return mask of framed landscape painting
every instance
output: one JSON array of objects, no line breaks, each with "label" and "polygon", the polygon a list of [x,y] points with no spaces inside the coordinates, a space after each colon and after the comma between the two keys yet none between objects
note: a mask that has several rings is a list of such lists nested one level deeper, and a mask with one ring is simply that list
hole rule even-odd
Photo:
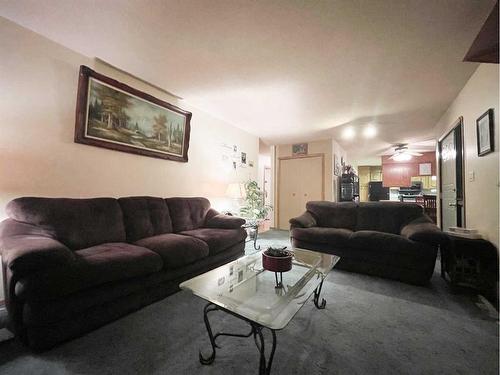
[{"label": "framed landscape painting", "polygon": [[476,120],[477,140],[477,148],[478,156],[483,156],[489,153],[494,151],[494,115],[493,110],[494,109],[490,108]]},{"label": "framed landscape painting", "polygon": [[152,157],[184,162],[188,162],[188,154],[190,131],[190,122],[192,114],[177,107],[108,77],[100,74],[85,66],[81,66],[80,70],[76,113],[75,142],[131,153]]}]

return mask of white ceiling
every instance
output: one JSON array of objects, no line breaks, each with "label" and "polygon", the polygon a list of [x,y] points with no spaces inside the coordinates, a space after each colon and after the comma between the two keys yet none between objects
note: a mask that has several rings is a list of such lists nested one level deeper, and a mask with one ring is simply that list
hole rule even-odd
[{"label": "white ceiling", "polygon": [[[252,0],[197,0],[161,1],[89,0],[0,0],[0,15],[90,57],[96,57],[180,96],[193,105],[262,138],[268,143],[298,142],[335,136],[352,157],[374,156],[386,150],[392,143],[428,141],[433,138],[433,127],[476,68],[476,64],[461,62],[496,0],[338,0],[334,1]],[[357,136],[351,141],[341,140],[342,128],[352,126],[359,131],[368,124],[376,124],[378,135],[369,141]],[[193,131],[197,121],[193,118]]]}]

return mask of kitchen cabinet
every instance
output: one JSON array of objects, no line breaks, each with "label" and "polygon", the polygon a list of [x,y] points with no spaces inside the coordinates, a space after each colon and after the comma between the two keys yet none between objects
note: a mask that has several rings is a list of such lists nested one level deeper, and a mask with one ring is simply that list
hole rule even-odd
[{"label": "kitchen cabinet", "polygon": [[382,166],[383,186],[386,187],[402,187],[411,186],[411,177],[417,175],[418,166],[413,163],[395,163],[393,164],[386,164]]},{"label": "kitchen cabinet", "polygon": [[[427,177],[431,180],[431,176],[419,176],[419,165],[423,163],[431,163],[431,174],[436,175],[436,158],[434,152],[427,152],[422,154],[422,156],[412,158],[411,160],[403,162],[398,162],[385,155],[382,158],[382,179],[384,187],[406,187],[411,186],[412,177]],[[435,188],[435,181],[429,180],[427,183],[430,188]]]},{"label": "kitchen cabinet", "polygon": [[369,183],[371,182],[382,181],[382,166],[359,166],[358,169],[359,183],[359,187],[360,191],[359,196],[360,202],[364,202],[369,201]]},{"label": "kitchen cabinet", "polygon": [[432,189],[436,188],[436,180],[434,180],[433,181],[432,176],[413,176],[415,177],[411,177],[411,182],[420,181],[422,182],[422,188],[425,189]]},{"label": "kitchen cabinet", "polygon": [[382,181],[382,167],[380,166],[374,166],[370,167],[370,182]]}]

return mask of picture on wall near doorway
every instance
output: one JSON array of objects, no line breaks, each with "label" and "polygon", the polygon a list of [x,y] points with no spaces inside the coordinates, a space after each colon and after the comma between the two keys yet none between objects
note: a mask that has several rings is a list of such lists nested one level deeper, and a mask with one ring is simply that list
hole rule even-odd
[{"label": "picture on wall near doorway", "polygon": [[432,175],[432,164],[430,163],[420,163],[419,166],[419,176],[425,176]]},{"label": "picture on wall near doorway", "polygon": [[247,156],[245,152],[241,152],[241,162],[242,164],[246,164],[247,162]]},{"label": "picture on wall near doorway", "polygon": [[342,168],[340,162],[339,163],[339,158],[335,153],[334,155],[334,175],[337,176],[341,176],[342,172]]},{"label": "picture on wall near doorway", "polygon": [[193,114],[113,79],[98,73],[85,66],[81,66],[79,77],[74,142],[146,156],[183,162],[187,162],[190,134],[190,121]]},{"label": "picture on wall near doorway", "polygon": [[292,156],[296,156],[307,155],[308,153],[308,143],[301,143],[297,144],[293,144],[292,147]]},{"label": "picture on wall near doorway", "polygon": [[477,132],[477,142],[478,156],[483,156],[493,151],[494,151],[494,115],[493,110],[494,109],[490,108],[476,120]]}]

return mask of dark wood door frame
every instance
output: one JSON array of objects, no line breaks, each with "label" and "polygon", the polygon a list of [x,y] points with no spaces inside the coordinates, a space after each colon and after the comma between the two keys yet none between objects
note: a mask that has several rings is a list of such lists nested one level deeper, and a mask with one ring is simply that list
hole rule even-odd
[{"label": "dark wood door frame", "polygon": [[442,187],[442,141],[453,132],[455,132],[454,140],[456,153],[456,191],[457,195],[456,199],[461,202],[459,210],[457,207],[457,226],[462,226],[463,228],[466,224],[466,218],[465,211],[466,206],[464,189],[465,187],[465,179],[464,140],[464,130],[463,117],[460,116],[449,131],[439,138],[438,142],[439,184],[440,219],[439,224],[441,229],[443,226],[443,210]]}]

